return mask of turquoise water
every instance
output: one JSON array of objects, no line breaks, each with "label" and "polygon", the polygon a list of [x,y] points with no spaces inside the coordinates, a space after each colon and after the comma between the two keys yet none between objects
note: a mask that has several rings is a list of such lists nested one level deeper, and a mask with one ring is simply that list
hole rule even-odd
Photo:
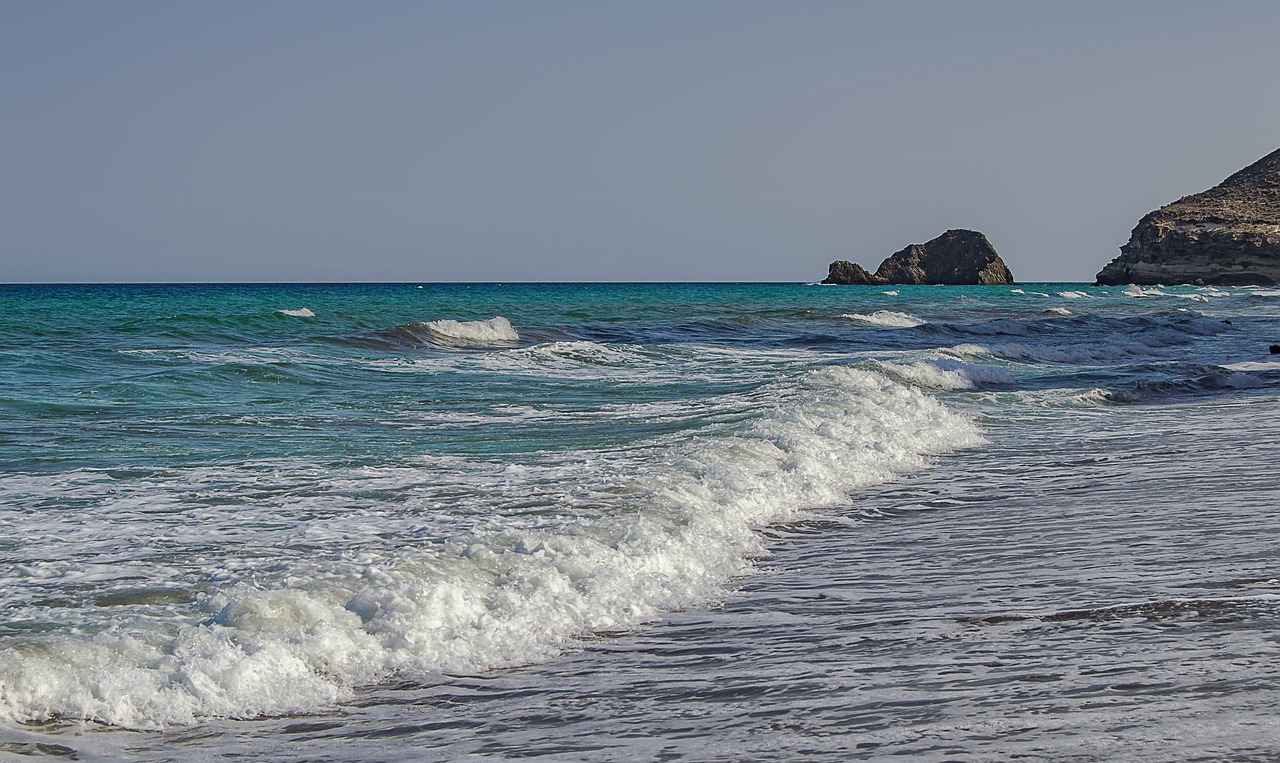
[{"label": "turquoise water", "polygon": [[[572,759],[869,757],[1028,754],[1101,760],[1151,734],[1151,760],[1263,749],[1276,741],[1273,575],[1276,371],[1266,346],[1280,339],[1280,290],[1175,286],[1151,289],[1032,283],[1012,287],[825,287],[797,284],[348,284],[344,285],[0,286],[0,710],[10,753],[64,748],[104,759],[162,757],[176,744],[192,757],[231,754],[244,742],[267,758],[415,759],[542,750]],[[1135,671],[1144,677],[1046,716],[1045,696],[1079,697],[1088,671]],[[1001,686],[996,664],[1048,678],[985,696],[975,686]],[[1206,699],[1210,672],[1234,675],[1238,682]],[[1210,701],[1233,715],[1187,726]],[[989,675],[947,672],[971,659]],[[722,662],[725,649],[742,659],[743,673]],[[543,707],[538,722],[520,721],[530,704]]]}]

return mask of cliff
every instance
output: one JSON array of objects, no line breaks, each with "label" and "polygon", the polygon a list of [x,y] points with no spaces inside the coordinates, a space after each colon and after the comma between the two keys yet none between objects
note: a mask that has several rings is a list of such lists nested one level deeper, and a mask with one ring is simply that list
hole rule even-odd
[{"label": "cliff", "polygon": [[964,285],[989,284],[1010,284],[1014,282],[1011,272],[983,234],[972,230],[955,229],[948,231],[924,244],[912,244],[885,259],[873,275],[857,264],[838,260],[830,265],[828,277],[821,283],[842,284],[941,284]]},{"label": "cliff", "polygon": [[1280,149],[1228,177],[1216,187],[1181,199],[1145,215],[1133,230],[1129,242],[1120,248],[1121,254],[1095,276],[1099,285],[1197,283],[1224,285],[1269,284],[1280,283]]}]

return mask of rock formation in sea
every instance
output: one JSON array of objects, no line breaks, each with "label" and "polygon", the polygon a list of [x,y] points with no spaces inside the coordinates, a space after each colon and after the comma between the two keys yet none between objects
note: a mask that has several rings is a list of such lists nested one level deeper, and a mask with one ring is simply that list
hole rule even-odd
[{"label": "rock formation in sea", "polygon": [[1122,254],[1103,268],[1095,277],[1099,285],[1197,283],[1223,285],[1269,284],[1280,282],[1280,149],[1228,177],[1216,187],[1178,200],[1144,216],[1134,228],[1129,242],[1120,248]]},{"label": "rock formation in sea", "polygon": [[953,229],[924,244],[912,244],[885,259],[873,275],[858,265],[844,260],[833,262],[829,268],[829,275],[821,283],[836,284],[943,284],[962,285],[1014,283],[1012,274],[985,236],[977,231]]},{"label": "rock formation in sea", "polygon": [[865,285],[880,283],[866,269],[859,265],[848,261],[841,260],[830,263],[828,277],[821,282],[827,284],[841,284],[848,285],[852,284]]}]

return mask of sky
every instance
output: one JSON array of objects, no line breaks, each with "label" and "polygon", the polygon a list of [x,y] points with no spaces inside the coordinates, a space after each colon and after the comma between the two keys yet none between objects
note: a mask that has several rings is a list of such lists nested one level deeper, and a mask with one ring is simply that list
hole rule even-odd
[{"label": "sky", "polygon": [[1091,281],[1146,211],[1208,187],[1280,146],[1280,2],[830,2],[492,1],[424,2],[198,2],[0,0],[0,282],[347,281],[815,281],[839,258],[873,268],[890,253],[957,227],[983,230],[1020,281]]}]

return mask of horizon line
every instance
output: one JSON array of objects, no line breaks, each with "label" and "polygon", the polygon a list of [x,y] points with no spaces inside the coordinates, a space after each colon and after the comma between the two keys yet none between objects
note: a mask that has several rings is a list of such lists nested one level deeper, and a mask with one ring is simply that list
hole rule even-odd
[{"label": "horizon line", "polygon": [[1011,284],[824,284],[818,281],[748,281],[679,280],[665,281],[642,280],[628,281],[623,280],[597,281],[546,281],[524,280],[500,281],[427,281],[405,280],[383,281],[379,280],[327,281],[271,281],[0,281],[0,287],[19,286],[258,286],[281,285],[413,285],[417,286],[436,285],[450,285],[454,286],[473,285],[499,286],[504,285],[681,285],[702,284],[709,285],[732,284],[755,285],[802,285],[881,288],[888,286],[1005,286],[1027,284],[1075,284],[1098,285],[1093,281],[1066,281],[1044,280],[1016,281]]}]

